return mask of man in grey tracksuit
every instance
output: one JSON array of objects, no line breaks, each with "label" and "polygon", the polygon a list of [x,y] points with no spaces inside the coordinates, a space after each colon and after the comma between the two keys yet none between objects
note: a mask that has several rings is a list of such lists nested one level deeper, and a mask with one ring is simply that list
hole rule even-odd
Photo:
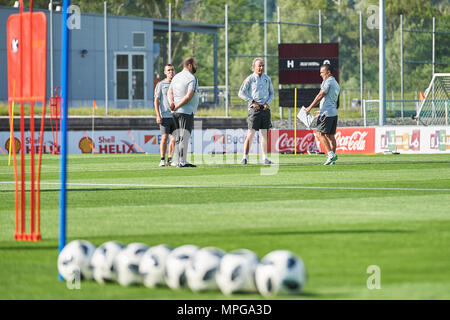
[{"label": "man in grey tracksuit", "polygon": [[270,77],[264,73],[264,61],[260,58],[255,58],[252,65],[253,73],[245,79],[241,86],[238,94],[240,98],[248,103],[248,133],[244,145],[244,154],[241,164],[247,164],[250,146],[256,131],[260,130],[261,140],[261,151],[263,159],[262,160],[264,164],[273,164],[267,157],[267,152],[268,130],[272,127],[270,109],[270,104],[274,97],[274,89]]}]

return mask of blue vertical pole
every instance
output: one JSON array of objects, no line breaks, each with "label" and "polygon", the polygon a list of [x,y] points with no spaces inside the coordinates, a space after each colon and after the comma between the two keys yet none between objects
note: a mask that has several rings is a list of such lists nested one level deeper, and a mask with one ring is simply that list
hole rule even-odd
[{"label": "blue vertical pole", "polygon": [[[70,4],[70,0],[63,0],[62,27],[62,38],[61,73],[61,94],[62,102],[61,106],[62,110],[61,127],[61,143],[60,178],[61,185],[60,190],[60,220],[59,243],[59,253],[63,249],[66,243],[66,183],[67,177],[66,173],[67,159],[67,126],[68,104],[68,89],[69,81],[68,74],[69,52],[69,31],[67,26],[68,14],[68,8]],[[63,280],[60,274],[58,279]]]}]

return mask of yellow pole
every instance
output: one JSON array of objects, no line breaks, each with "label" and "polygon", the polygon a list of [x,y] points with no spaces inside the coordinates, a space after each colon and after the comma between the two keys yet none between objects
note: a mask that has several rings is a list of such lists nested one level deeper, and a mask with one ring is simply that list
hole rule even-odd
[{"label": "yellow pole", "polygon": [[12,147],[12,143],[13,139],[15,144],[15,141],[13,133],[13,128],[14,120],[13,122],[14,116],[14,107],[15,101],[14,103],[15,93],[15,80],[13,80],[13,96],[12,105],[12,109],[10,117],[10,134],[9,153],[8,166],[10,166],[11,158]]},{"label": "yellow pole", "polygon": [[294,146],[294,154],[297,155],[297,141],[296,137],[297,125],[297,88],[295,88],[295,93],[294,110]]}]

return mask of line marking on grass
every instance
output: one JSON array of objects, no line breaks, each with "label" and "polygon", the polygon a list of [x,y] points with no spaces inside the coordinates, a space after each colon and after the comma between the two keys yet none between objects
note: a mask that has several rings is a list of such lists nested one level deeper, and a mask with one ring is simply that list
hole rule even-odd
[{"label": "line marking on grass", "polygon": [[[205,188],[228,189],[293,189],[316,190],[364,190],[387,191],[419,191],[428,192],[441,191],[450,192],[450,188],[418,188],[396,187],[350,187],[328,186],[304,186],[288,185],[282,186],[260,185],[180,185],[158,184],[118,184],[96,183],[77,183],[73,182],[66,185],[71,186],[96,187],[122,187],[135,188]],[[41,185],[61,185],[57,182],[41,182]],[[9,182],[0,182],[0,184],[14,184],[15,182],[7,181]]]}]

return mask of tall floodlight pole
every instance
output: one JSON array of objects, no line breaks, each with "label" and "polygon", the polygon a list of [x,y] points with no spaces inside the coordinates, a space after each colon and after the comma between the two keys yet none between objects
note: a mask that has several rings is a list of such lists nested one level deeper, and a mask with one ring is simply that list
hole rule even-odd
[{"label": "tall floodlight pole", "polygon": [[107,3],[108,2],[104,1],[104,61],[105,89],[105,103],[106,115],[108,115],[108,103],[109,99],[108,88],[108,54],[107,33]]},{"label": "tall floodlight pole", "polygon": [[229,97],[228,68],[228,6],[229,5],[225,4],[225,114],[227,118],[229,115]]},{"label": "tall floodlight pole", "polygon": [[360,101],[361,111],[361,115],[363,115],[363,97],[364,99],[363,92],[364,88],[363,83],[363,36],[362,31],[363,33],[362,22],[362,13],[360,10],[359,15],[359,24],[360,44]]},{"label": "tall floodlight pole", "polygon": [[168,63],[170,64],[172,63],[172,59],[171,54],[172,48],[172,7],[170,2],[169,4],[169,8],[168,25]]},{"label": "tall floodlight pole", "polygon": [[379,125],[384,126],[386,122],[386,94],[385,71],[385,5],[384,0],[379,0]]},{"label": "tall floodlight pole", "polygon": [[318,15],[319,15],[318,17],[318,21],[319,37],[319,43],[322,43],[322,15],[321,10],[319,10]]},{"label": "tall floodlight pole", "polygon": [[434,76],[435,72],[435,35],[436,31],[435,24],[435,17],[433,17],[432,20],[432,77]]},{"label": "tall floodlight pole", "polygon": [[[432,22],[432,78],[431,76],[432,80],[434,78],[435,70],[435,26],[435,17],[433,17]],[[434,98],[435,100],[435,93],[434,82],[433,80],[432,91],[432,111],[433,119],[435,116],[435,103]]]},{"label": "tall floodlight pole", "polygon": [[[68,107],[68,98],[69,78],[68,74],[69,60],[69,30],[67,25],[68,15],[68,8],[70,4],[70,0],[63,0],[63,9],[61,25],[62,26],[61,71],[61,93],[62,103],[61,107],[62,111],[61,126],[61,147],[60,170],[60,208],[59,252],[61,252],[66,243],[66,201],[67,199],[66,190],[67,174],[66,176],[67,158],[67,129]],[[60,280],[63,280],[61,275],[59,275]]]},{"label": "tall floodlight pole", "polygon": [[403,75],[404,77],[403,66],[404,62],[403,57],[403,15],[400,15],[400,62],[401,90],[401,101],[402,99],[401,106],[401,117],[403,120],[404,104],[404,80]]},{"label": "tall floodlight pole", "polygon": [[[278,39],[278,44],[281,44],[281,23],[280,8],[278,5],[277,10],[277,15]],[[279,108],[280,116],[281,121],[283,118],[283,110],[281,106]],[[279,89],[283,88],[282,87],[280,83],[279,85]]]},{"label": "tall floodlight pole", "polygon": [[266,75],[268,72],[267,49],[267,0],[264,0],[264,52],[265,70]]}]

